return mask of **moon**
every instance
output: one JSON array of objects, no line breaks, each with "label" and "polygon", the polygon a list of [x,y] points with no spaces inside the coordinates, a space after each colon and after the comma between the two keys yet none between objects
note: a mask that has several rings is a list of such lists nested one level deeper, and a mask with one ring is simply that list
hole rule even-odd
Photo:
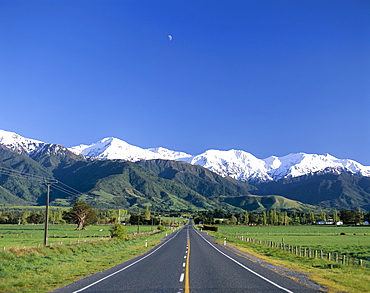
[{"label": "moon", "polygon": [[169,42],[170,40],[171,42],[173,38],[172,35],[168,35]]}]

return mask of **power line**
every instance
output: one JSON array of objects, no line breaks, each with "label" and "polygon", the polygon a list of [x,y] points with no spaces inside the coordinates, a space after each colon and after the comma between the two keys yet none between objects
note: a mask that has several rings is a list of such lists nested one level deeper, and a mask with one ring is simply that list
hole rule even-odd
[{"label": "power line", "polygon": [[[4,167],[0,167],[0,174],[7,176],[16,177],[34,181],[41,182],[51,181],[56,180],[53,178],[43,177],[38,175],[26,173],[27,172],[19,171],[17,170]],[[62,186],[56,185],[54,187],[55,189],[61,192],[71,196],[75,196],[82,195],[83,193],[72,187],[62,182],[58,181],[52,183],[59,184]]]},{"label": "power line", "polygon": [[45,179],[50,180],[52,180],[52,178],[48,178],[40,176],[33,174],[28,173],[21,171],[20,171],[13,169],[2,167],[0,167],[0,174],[11,176],[21,177],[32,180],[36,180],[37,181]]}]

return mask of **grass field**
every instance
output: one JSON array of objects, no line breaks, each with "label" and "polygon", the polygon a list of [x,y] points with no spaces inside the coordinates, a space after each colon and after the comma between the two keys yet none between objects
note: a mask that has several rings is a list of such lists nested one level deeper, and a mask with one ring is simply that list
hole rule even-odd
[{"label": "grass field", "polygon": [[[143,253],[161,242],[159,240],[171,231],[164,231],[152,235],[138,236],[128,241],[122,241],[115,239],[110,239],[106,241],[101,241],[85,242],[44,247],[29,247],[26,249],[11,248],[5,251],[0,251],[0,293],[4,293],[11,292],[16,293],[20,292],[25,293],[40,293],[49,292],[52,290],[94,273],[105,270],[117,264],[125,261]],[[90,226],[90,232],[94,232],[93,226]]]},{"label": "grass field", "polygon": [[[0,248],[7,247],[39,246],[43,244],[44,234],[44,225],[7,225],[0,225]],[[86,230],[76,231],[76,225],[49,225],[48,234],[48,244],[56,244],[61,242],[67,244],[71,242],[75,242],[87,240],[92,240],[102,238],[106,238],[110,236],[111,225],[94,225],[88,226]],[[129,235],[130,234],[137,232],[138,227],[134,225],[129,225],[125,226]],[[156,229],[156,226],[140,226],[140,233],[144,232],[148,232]]]},{"label": "grass field", "polygon": [[[370,226],[321,226],[317,225],[297,226],[221,226],[219,228],[219,232],[225,235],[234,236],[242,236],[254,238],[264,241],[265,240],[281,243],[282,241],[287,245],[301,246],[301,247],[340,253],[341,254],[347,254],[359,258],[370,260]],[[345,232],[345,236],[340,234]]]}]

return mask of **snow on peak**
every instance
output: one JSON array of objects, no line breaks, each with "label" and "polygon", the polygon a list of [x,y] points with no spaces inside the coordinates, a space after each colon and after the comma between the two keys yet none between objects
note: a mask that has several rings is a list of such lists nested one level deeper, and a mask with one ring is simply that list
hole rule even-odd
[{"label": "snow on peak", "polygon": [[137,161],[143,159],[152,159],[156,158],[155,154],[135,146],[131,145],[124,141],[117,138],[112,137],[108,137],[103,139],[96,143],[89,145],[81,145],[70,148],[70,150],[76,154],[81,154],[87,156],[99,158],[104,159],[113,159],[111,160],[119,159],[133,161]]},{"label": "snow on peak", "polygon": [[346,172],[366,176],[370,176],[370,167],[363,166],[357,162],[347,159],[339,159],[329,154],[324,155],[300,153],[293,153],[282,157],[270,157],[264,160],[266,164],[267,173],[275,180],[291,177],[296,177],[304,175],[311,174],[321,171],[328,170]]},{"label": "snow on peak", "polygon": [[112,137],[108,137],[103,139],[96,143],[89,145],[81,145],[70,148],[70,150],[76,154],[82,154],[88,156],[104,159],[111,159],[126,160],[134,162],[141,160],[162,159],[175,160],[190,157],[191,155],[181,152],[172,151],[161,147],[155,148],[145,149],[135,146],[131,145],[124,141],[117,138]]},{"label": "snow on peak", "polygon": [[215,150],[209,150],[188,160],[189,163],[196,165],[200,165],[224,177],[229,176],[235,179],[244,181],[251,178],[260,178],[266,180],[271,179],[268,176],[264,167],[265,163],[251,154],[241,150],[231,150],[227,151]]},{"label": "snow on peak", "polygon": [[277,181],[284,178],[296,177],[304,175],[311,174],[318,172],[329,172],[340,173],[344,172],[366,176],[370,176],[370,166],[364,166],[355,161],[346,159],[338,159],[328,153],[324,155],[300,153],[293,153],[282,157],[272,156],[262,160],[257,158],[251,154],[244,151],[238,150],[221,151],[219,150],[209,150],[201,154],[186,160],[189,163],[202,166],[224,177],[229,176],[235,179],[243,181]]},{"label": "snow on peak", "polygon": [[159,156],[162,159],[175,160],[181,160],[192,157],[193,156],[184,152],[174,151],[161,147],[157,147],[155,148],[151,148],[147,149],[147,150],[159,155]]},{"label": "snow on peak", "polygon": [[[202,166],[224,177],[229,176],[235,179],[245,181],[276,181],[285,178],[295,177],[320,172],[330,172],[339,174],[344,172],[364,176],[370,177],[370,166],[364,166],[357,162],[349,159],[339,159],[329,154],[322,155],[302,153],[293,153],[282,157],[272,156],[262,160],[247,152],[233,149],[226,151],[212,149],[208,150],[201,154],[193,156],[183,152],[174,151],[161,147],[144,149],[136,146],[131,145],[124,141],[113,137],[107,137],[95,143],[88,145],[79,145],[68,149],[74,153],[102,159],[113,159],[133,161],[157,159],[161,159],[183,161],[196,165]],[[0,144],[18,153],[30,156],[36,152],[47,151],[49,144],[37,140],[25,138],[13,132],[0,130]],[[58,152],[58,148],[53,148],[53,152]]]},{"label": "snow on peak", "polygon": [[0,143],[15,152],[22,154],[30,155],[31,153],[35,151],[43,145],[45,145],[45,143],[37,140],[26,138],[23,137],[13,132],[2,130],[0,130]]}]

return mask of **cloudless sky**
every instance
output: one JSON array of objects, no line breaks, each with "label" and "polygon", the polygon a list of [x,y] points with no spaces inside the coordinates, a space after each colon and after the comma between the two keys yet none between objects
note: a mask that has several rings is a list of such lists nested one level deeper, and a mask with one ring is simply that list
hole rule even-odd
[{"label": "cloudless sky", "polygon": [[282,156],[295,152],[331,154],[337,157],[354,159],[365,165],[370,165],[370,1],[366,0],[208,0],[171,0],[167,1],[115,0],[57,0],[0,0],[0,129],[13,131],[23,136],[69,147],[81,144],[90,144],[108,136],[117,137],[131,144],[145,148],[160,146],[196,155],[208,149],[242,149],[262,159],[272,155]]}]

